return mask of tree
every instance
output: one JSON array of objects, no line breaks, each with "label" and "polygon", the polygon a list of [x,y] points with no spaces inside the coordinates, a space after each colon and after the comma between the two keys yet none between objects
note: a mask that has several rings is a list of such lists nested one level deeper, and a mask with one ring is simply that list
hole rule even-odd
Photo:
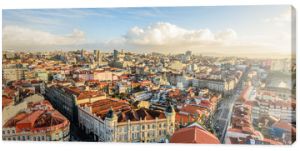
[{"label": "tree", "polygon": [[180,125],[183,125],[183,118],[181,116],[180,121]]},{"label": "tree", "polygon": [[188,116],[188,124],[190,124],[191,123],[190,114]]},{"label": "tree", "polygon": [[204,127],[206,128],[207,127],[206,124],[206,119],[207,121],[205,114],[202,114],[200,117],[200,123],[199,124]]}]

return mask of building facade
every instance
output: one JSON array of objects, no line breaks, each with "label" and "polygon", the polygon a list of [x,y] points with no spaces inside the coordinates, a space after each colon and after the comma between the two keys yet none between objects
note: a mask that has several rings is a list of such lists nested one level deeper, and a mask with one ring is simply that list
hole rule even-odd
[{"label": "building facade", "polygon": [[66,92],[64,88],[64,87],[58,85],[54,85],[49,87],[48,88],[47,86],[45,95],[48,100],[49,98],[49,100],[55,108],[70,120],[70,121],[77,122],[77,109],[75,97],[76,99],[76,97],[70,93]]},{"label": "building facade", "polygon": [[3,140],[28,141],[68,141],[70,138],[70,122],[62,115],[57,111],[52,108],[51,104],[47,101],[42,101],[35,103],[28,103],[28,107],[25,112],[21,112],[7,121],[3,126],[2,131],[2,136]]},{"label": "building facade", "polygon": [[[80,106],[78,111],[79,125],[88,134],[94,135],[94,139],[98,141],[111,142],[161,142],[174,133],[175,127],[175,110],[171,107],[166,109],[166,111],[161,111],[146,109],[147,108],[132,109],[127,103],[113,100],[99,100],[99,102],[95,102],[95,104],[87,104]],[[110,105],[103,105],[108,104]]]}]

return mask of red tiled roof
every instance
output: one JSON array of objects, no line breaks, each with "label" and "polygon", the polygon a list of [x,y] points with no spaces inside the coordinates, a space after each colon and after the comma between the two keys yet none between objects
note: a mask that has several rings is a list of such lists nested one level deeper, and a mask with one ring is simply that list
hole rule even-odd
[{"label": "red tiled roof", "polygon": [[190,116],[190,122],[189,120],[189,116],[184,114],[176,113],[175,119],[176,123],[180,123],[181,125],[181,122],[186,123],[195,121],[196,120],[192,117],[194,116]]},{"label": "red tiled roof", "polygon": [[4,88],[4,94],[6,94],[10,97],[15,95],[14,94],[16,91],[10,88]]},{"label": "red tiled roof", "polygon": [[202,100],[200,104],[202,106],[208,108],[212,105],[211,104],[208,100]]},{"label": "red tiled roof", "polygon": [[7,97],[8,96],[3,96],[2,94],[2,109],[7,106],[13,103],[13,100]]},{"label": "red tiled roof", "polygon": [[217,137],[212,134],[204,129],[197,126],[191,126],[193,127],[188,127],[180,129],[174,133],[170,140],[171,143],[189,143],[206,144],[220,144],[220,142],[217,138]]},{"label": "red tiled roof", "polygon": [[99,91],[83,91],[85,92],[81,92],[78,96],[77,99],[79,100],[83,99],[96,97],[100,96],[104,96],[105,94]]},{"label": "red tiled roof", "polygon": [[[23,112],[18,114],[6,122],[3,127],[15,127],[17,133],[23,131],[37,131],[35,130],[51,131],[61,127],[64,127],[69,125],[69,121],[61,114],[58,111],[54,110],[49,102],[45,100],[45,101],[38,102],[36,103],[28,104],[28,108],[30,109],[30,113],[27,113]],[[47,108],[36,108],[34,107],[38,105],[40,105],[45,107]]]},{"label": "red tiled roof", "polygon": [[196,106],[187,104],[183,106],[180,111],[185,112],[191,114],[200,114],[204,112],[205,110],[206,112],[206,109],[202,107],[198,106]]},{"label": "red tiled roof", "polygon": [[28,125],[33,126],[35,121],[37,120],[35,119],[38,119],[40,115],[44,113],[44,111],[40,110],[36,111],[35,111],[28,115],[28,116],[17,123],[18,125],[21,124],[30,124]]}]

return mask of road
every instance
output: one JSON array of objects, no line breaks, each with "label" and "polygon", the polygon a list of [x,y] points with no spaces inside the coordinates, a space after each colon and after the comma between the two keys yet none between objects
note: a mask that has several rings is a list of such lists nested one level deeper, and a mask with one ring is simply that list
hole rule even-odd
[{"label": "road", "polygon": [[228,96],[220,101],[221,104],[219,106],[217,110],[214,115],[213,121],[212,122],[213,126],[212,126],[215,130],[215,132],[217,135],[220,141],[223,142],[225,137],[226,131],[230,121],[232,113],[233,105],[234,107],[235,102],[238,98],[240,96],[239,93],[235,93],[235,94]]},{"label": "road", "polygon": [[224,140],[226,135],[227,129],[229,125],[232,115],[233,105],[234,107],[235,102],[240,96],[241,91],[244,89],[243,82],[248,74],[247,70],[244,75],[241,78],[237,86],[233,91],[232,93],[223,97],[219,102],[216,110],[214,114],[213,112],[213,117],[211,123],[211,127],[212,127],[214,132],[218,138],[219,138],[220,142],[224,143]]}]

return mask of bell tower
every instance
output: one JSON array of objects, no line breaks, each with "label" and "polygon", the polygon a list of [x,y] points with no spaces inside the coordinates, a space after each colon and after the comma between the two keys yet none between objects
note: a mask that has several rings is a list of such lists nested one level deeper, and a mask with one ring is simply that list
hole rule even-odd
[{"label": "bell tower", "polygon": [[116,134],[115,127],[116,129],[118,117],[117,116],[113,110],[112,106],[109,111],[107,113],[105,119],[105,125],[106,129],[105,140],[111,142],[115,142],[116,140],[116,136],[115,136]]},{"label": "bell tower", "polygon": [[176,113],[172,105],[171,104],[170,102],[168,106],[165,110],[165,112],[167,123],[167,128],[166,130],[168,135],[170,136],[174,133],[175,129],[175,119]]}]

